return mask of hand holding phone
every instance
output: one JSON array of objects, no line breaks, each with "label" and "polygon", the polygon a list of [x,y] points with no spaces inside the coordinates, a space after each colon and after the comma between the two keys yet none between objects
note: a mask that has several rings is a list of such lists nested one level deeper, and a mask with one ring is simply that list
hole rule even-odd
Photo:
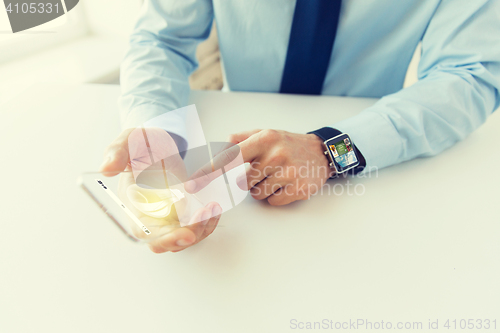
[{"label": "hand holding phone", "polygon": [[[129,226],[121,226],[126,232],[130,230],[132,238],[146,241],[153,252],[160,253],[168,251],[177,252],[199,242],[213,232],[220,218],[222,211],[220,205],[215,202],[211,202],[202,207],[195,207],[194,211],[187,209],[188,202],[192,203],[196,200],[193,196],[181,198],[173,203],[167,215],[148,214],[148,210],[140,209],[147,204],[155,204],[154,200],[155,192],[175,191],[183,194],[183,183],[187,178],[186,168],[175,143],[169,133],[160,128],[137,128],[123,131],[117,138],[106,150],[106,156],[100,171],[104,176],[111,177],[120,174],[117,186],[118,197],[123,203],[148,229],[151,233],[147,234],[130,217],[128,222]],[[181,220],[185,221],[182,227]]]}]

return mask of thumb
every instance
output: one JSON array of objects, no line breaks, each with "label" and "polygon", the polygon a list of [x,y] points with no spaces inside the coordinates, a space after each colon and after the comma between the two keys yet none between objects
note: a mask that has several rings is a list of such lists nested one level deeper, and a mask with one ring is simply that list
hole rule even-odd
[{"label": "thumb", "polygon": [[129,135],[133,129],[127,129],[122,132],[105,150],[104,158],[99,171],[104,175],[108,177],[114,176],[123,171],[127,166],[129,161],[128,140]]},{"label": "thumb", "polygon": [[250,137],[251,136],[263,130],[259,129],[255,129],[253,130],[240,132],[235,134],[231,134],[228,138],[227,141],[232,143],[235,144],[239,144],[239,143],[244,141]]}]

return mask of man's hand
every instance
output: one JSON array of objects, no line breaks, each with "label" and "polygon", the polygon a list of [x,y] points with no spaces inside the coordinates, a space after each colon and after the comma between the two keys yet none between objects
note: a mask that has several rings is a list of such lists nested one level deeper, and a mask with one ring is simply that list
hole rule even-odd
[{"label": "man's hand", "polygon": [[[136,129],[125,129],[106,149],[104,161],[99,170],[106,176],[114,176],[123,171],[131,171],[131,173],[121,175],[119,195],[136,216],[155,234],[167,234],[150,242],[149,247],[155,254],[169,251],[178,252],[201,241],[213,232],[219,220],[222,209],[217,203],[213,202],[198,210],[191,218],[192,223],[185,227],[178,227],[172,228],[173,225],[179,225],[178,221],[165,221],[161,223],[156,219],[147,216],[136,209],[129,201],[125,193],[128,187],[134,183],[144,170],[150,171],[158,166],[173,174],[183,182],[187,176],[182,159],[178,153],[177,147],[174,141],[167,132],[158,128]],[[132,224],[132,231],[139,237],[146,236],[139,230],[135,230]]]},{"label": "man's hand", "polygon": [[[252,196],[258,200],[266,199],[272,205],[285,205],[297,200],[306,200],[320,189],[332,174],[328,161],[323,152],[322,140],[313,134],[299,134],[278,130],[254,130],[231,135],[228,140],[232,143],[239,145],[245,162],[251,163],[251,167],[247,174],[240,177],[237,181],[240,188],[249,189]],[[195,193],[207,185],[211,180],[209,170],[201,170],[189,178],[193,181],[186,183],[186,192]],[[214,159],[213,165],[226,165],[228,162],[221,162],[217,159],[227,159],[228,154],[219,154]]]}]

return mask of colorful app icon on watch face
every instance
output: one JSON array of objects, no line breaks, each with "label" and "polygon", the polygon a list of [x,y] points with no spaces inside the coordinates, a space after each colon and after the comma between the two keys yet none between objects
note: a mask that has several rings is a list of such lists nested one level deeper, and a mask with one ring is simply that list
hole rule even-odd
[{"label": "colorful app icon on watch face", "polygon": [[350,138],[347,134],[343,134],[338,136],[327,141],[326,144],[330,151],[338,173],[344,172],[359,165],[359,161],[353,148],[352,142]]},{"label": "colorful app icon on watch face", "polygon": [[335,158],[339,156],[338,151],[337,153],[336,146],[334,145],[330,145],[330,149],[332,153]]}]

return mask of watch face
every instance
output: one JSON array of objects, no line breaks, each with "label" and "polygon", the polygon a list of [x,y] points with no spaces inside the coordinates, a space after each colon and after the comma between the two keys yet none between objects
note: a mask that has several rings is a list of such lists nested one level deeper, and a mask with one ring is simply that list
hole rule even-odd
[{"label": "watch face", "polygon": [[359,161],[353,148],[352,142],[350,138],[347,134],[342,134],[342,135],[335,137],[326,142],[326,144],[329,149],[338,172],[341,173],[359,165]]}]

